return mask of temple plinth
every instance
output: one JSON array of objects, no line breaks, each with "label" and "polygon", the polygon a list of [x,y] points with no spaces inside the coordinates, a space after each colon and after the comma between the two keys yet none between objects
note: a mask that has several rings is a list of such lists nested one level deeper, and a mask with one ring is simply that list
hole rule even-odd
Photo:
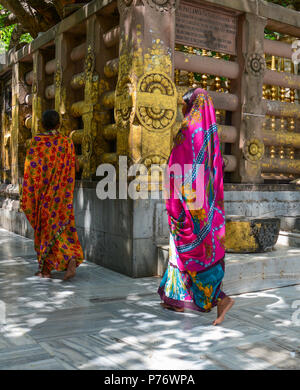
[{"label": "temple plinth", "polygon": [[[32,137],[41,130],[42,111],[55,108],[60,114],[61,124],[59,131],[73,140],[80,168],[77,177],[74,204],[78,232],[88,260],[133,277],[161,274],[164,266],[158,255],[158,247],[168,244],[169,232],[160,176],[150,186],[148,179],[154,167],[166,165],[176,135],[182,123],[182,95],[191,88],[200,87],[207,90],[213,100],[224,162],[225,209],[228,221],[228,250],[239,253],[246,250],[257,251],[273,246],[272,221],[276,221],[276,229],[288,231],[298,230],[300,211],[299,177],[300,173],[300,121],[299,99],[300,77],[295,53],[300,35],[299,12],[259,0],[208,0],[204,2],[171,0],[95,0],[69,8],[61,22],[20,49],[9,51],[5,64],[0,65],[1,104],[0,173],[0,226],[32,238],[32,231],[19,208],[19,185],[22,181],[25,154]],[[115,168],[116,199],[99,198],[97,191],[104,176],[103,167]],[[129,192],[138,174],[140,181],[135,198]],[[138,164],[145,169],[129,175],[128,170]],[[247,234],[245,245],[241,245],[244,227]]]}]

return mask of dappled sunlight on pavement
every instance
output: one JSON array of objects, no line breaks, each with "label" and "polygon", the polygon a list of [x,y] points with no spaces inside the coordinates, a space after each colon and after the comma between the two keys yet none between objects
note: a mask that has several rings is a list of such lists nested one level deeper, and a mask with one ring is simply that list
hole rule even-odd
[{"label": "dappled sunlight on pavement", "polygon": [[300,285],[242,294],[235,296],[236,303],[221,326],[213,327],[212,323],[216,316],[216,308],[206,315],[189,311],[178,313],[165,310],[160,305],[160,299],[156,292],[160,282],[159,278],[132,279],[101,267],[95,264],[85,262],[79,268],[75,279],[63,282],[63,274],[53,273],[53,280],[36,278],[37,264],[32,241],[0,229],[0,297],[5,309],[5,321],[0,326],[0,369],[78,369],[82,370],[101,369],[300,369],[300,316],[296,313],[300,306]]}]

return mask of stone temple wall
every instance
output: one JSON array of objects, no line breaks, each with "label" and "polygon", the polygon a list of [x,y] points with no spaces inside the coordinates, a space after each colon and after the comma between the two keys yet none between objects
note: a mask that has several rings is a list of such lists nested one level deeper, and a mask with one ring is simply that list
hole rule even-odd
[{"label": "stone temple wall", "polygon": [[[300,215],[298,181],[300,173],[300,116],[299,103],[300,77],[295,59],[300,30],[299,13],[261,0],[192,0],[188,1],[168,0],[164,2],[156,0],[93,0],[67,17],[55,27],[42,34],[30,44],[8,53],[6,64],[0,66],[1,99],[0,170],[0,226],[29,237],[33,234],[19,209],[18,193],[22,185],[23,168],[26,151],[31,139],[41,129],[41,116],[44,109],[55,108],[61,116],[61,133],[72,137],[80,165],[74,202],[79,233],[87,258],[105,266],[135,277],[156,274],[157,246],[168,241],[168,230],[163,202],[158,200],[100,200],[96,197],[97,167],[102,164],[112,164],[118,173],[120,156],[127,157],[129,167],[135,163],[144,164],[146,171],[142,177],[145,182],[152,166],[166,163],[182,119],[182,96],[189,88],[198,86],[207,90],[213,99],[225,166],[225,208],[228,218],[251,219],[280,217],[282,229],[297,229]],[[265,28],[280,35],[280,40],[265,39]],[[155,190],[162,190],[160,181]]]},{"label": "stone temple wall", "polygon": [[[158,248],[162,245],[168,245],[169,229],[163,200],[140,200],[136,201],[122,200],[99,200],[96,195],[96,184],[92,182],[88,183],[83,187],[81,182],[77,181],[74,199],[74,205],[76,225],[81,243],[87,260],[132,277],[140,277],[161,274],[158,252]],[[228,220],[237,215],[242,221],[241,216],[252,217],[249,219],[281,217],[281,229],[288,232],[300,231],[300,193],[296,187],[294,191],[280,187],[277,191],[267,186],[261,191],[257,185],[256,190],[247,191],[247,185],[225,185],[225,210]],[[14,186],[2,186],[0,190],[0,226],[8,230],[30,238],[34,238],[33,230],[27,221],[24,215],[18,208],[18,196]]]}]

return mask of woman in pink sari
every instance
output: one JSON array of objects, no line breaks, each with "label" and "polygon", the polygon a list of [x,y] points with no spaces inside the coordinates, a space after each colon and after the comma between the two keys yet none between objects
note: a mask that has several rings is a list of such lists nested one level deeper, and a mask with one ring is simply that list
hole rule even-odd
[{"label": "woman in pink sari", "polygon": [[[223,169],[224,165],[221,153],[213,104],[211,98],[205,90],[199,88],[188,91],[184,96],[184,120],[182,126],[175,139],[174,146],[169,159],[166,178],[168,179],[168,196],[166,202],[170,232],[170,250],[168,267],[161,282],[158,292],[163,302],[162,307],[177,311],[182,311],[186,308],[207,312],[217,305],[217,319],[212,324],[216,325],[222,322],[226,313],[234,305],[234,300],[229,297],[221,290],[221,286],[225,270],[225,221],[223,179]],[[178,176],[178,166],[181,170]]]}]

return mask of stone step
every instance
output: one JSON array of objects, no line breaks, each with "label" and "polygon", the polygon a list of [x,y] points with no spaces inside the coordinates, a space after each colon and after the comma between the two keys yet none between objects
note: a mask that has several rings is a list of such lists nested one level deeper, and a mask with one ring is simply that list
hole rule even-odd
[{"label": "stone step", "polygon": [[294,217],[288,216],[282,216],[281,219],[281,230],[291,232],[296,232],[300,233],[300,216],[292,216]]},{"label": "stone step", "polygon": [[283,246],[294,247],[300,248],[300,232],[296,231],[281,231],[279,232],[279,236],[277,242],[277,243]]},{"label": "stone step", "polygon": [[157,275],[159,276],[163,276],[168,264],[169,254],[169,245],[157,245],[157,255],[158,259],[157,266]]},{"label": "stone step", "polygon": [[[277,243],[272,252],[240,254],[227,253],[225,259],[226,269],[223,287],[224,292],[228,294],[238,294],[259,291],[272,288],[284,287],[296,284],[300,284],[300,248],[283,245]],[[168,245],[160,245],[158,248],[158,267],[159,275],[162,276],[167,266],[168,260]]]}]

